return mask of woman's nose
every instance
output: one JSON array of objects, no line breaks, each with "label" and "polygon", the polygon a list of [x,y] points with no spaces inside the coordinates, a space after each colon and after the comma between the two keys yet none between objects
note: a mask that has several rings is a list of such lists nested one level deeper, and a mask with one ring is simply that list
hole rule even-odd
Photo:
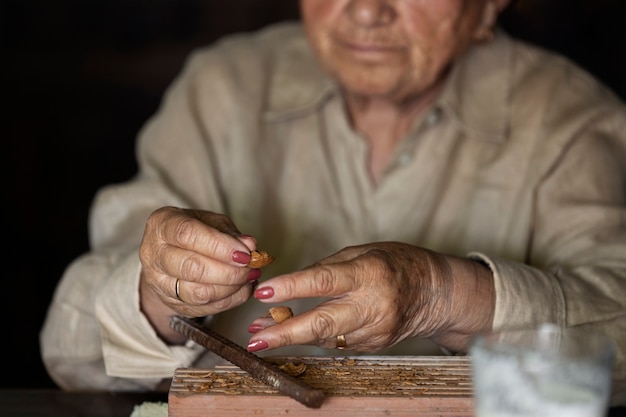
[{"label": "woman's nose", "polygon": [[352,20],[359,25],[367,27],[371,27],[390,23],[393,19],[395,15],[395,10],[389,0],[351,0],[348,6],[348,12]]}]

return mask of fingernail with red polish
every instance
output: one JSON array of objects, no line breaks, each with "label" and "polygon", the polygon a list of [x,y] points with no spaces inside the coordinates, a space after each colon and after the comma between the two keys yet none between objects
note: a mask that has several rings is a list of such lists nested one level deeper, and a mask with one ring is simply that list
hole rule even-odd
[{"label": "fingernail with red polish", "polygon": [[234,251],[232,255],[232,260],[235,262],[245,265],[249,263],[251,259],[251,255],[248,253],[240,251]]},{"label": "fingernail with red polish", "polygon": [[251,324],[248,328],[248,332],[251,333],[255,333],[259,331],[264,329],[265,328],[261,325],[257,324]]},{"label": "fingernail with red polish", "polygon": [[270,298],[274,296],[274,291],[272,287],[263,287],[263,288],[256,289],[254,293],[254,297],[258,299],[266,299]]},{"label": "fingernail with red polish", "polygon": [[249,281],[253,281],[257,280],[261,277],[262,273],[260,269],[251,269],[248,274],[248,279]]},{"label": "fingernail with red polish", "polygon": [[261,340],[257,340],[259,341],[253,341],[248,344],[247,349],[250,352],[255,352],[267,349],[269,347],[269,343],[267,341]]}]

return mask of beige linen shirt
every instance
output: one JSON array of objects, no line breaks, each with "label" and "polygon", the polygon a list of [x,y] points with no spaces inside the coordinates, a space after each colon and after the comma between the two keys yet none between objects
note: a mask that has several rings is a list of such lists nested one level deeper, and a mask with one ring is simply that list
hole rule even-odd
[{"label": "beige linen shirt", "polygon": [[[139,172],[133,180],[101,189],[93,204],[90,221],[91,251],[71,264],[60,282],[41,335],[43,359],[53,379],[65,389],[152,389],[162,377],[171,377],[176,367],[210,365],[219,359],[195,345],[168,346],[159,339],[140,310],[138,291],[138,248],[147,216],[156,208],[167,205],[205,209],[228,214],[242,232],[255,236],[260,248],[274,254],[278,260],[264,271],[264,278],[301,268],[346,246],[386,240],[401,241],[452,254],[480,258],[493,269],[496,291],[495,328],[547,321],[607,332],[617,344],[615,397],[626,403],[626,112],[622,102],[590,76],[561,57],[513,40],[501,31],[492,43],[475,46],[455,63],[442,94],[399,145],[380,182],[374,186],[367,172],[368,145],[350,126],[337,86],[322,73],[309,49],[300,24],[279,24],[257,34],[238,34],[194,53],[165,95],[161,108],[140,133],[137,149]],[[212,327],[245,347],[249,322],[266,313],[268,306],[252,299],[242,306],[212,318]],[[433,343],[412,338],[381,354],[442,354]],[[312,347],[296,346],[267,354],[338,354]],[[297,314],[321,301],[317,299],[290,303]]]}]

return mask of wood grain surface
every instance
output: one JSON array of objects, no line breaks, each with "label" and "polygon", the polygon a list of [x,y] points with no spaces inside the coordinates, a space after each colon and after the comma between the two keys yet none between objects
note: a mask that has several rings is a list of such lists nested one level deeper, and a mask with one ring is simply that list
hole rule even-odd
[{"label": "wood grain surface", "polygon": [[235,366],[223,366],[213,369],[183,368],[177,370],[170,388],[168,400],[170,417],[187,417],[204,415],[235,416],[343,416],[473,416],[473,405],[470,360],[464,357],[300,357],[268,358],[280,366],[290,364],[305,365],[304,373],[301,366],[290,367],[302,373],[297,376],[309,385],[324,392],[327,398],[319,409],[308,408],[289,397],[253,378],[249,374]]}]

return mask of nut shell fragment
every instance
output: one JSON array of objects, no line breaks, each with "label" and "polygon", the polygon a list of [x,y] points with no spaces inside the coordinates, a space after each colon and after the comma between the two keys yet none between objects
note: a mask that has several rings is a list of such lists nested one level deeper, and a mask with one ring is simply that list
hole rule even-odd
[{"label": "nut shell fragment", "polygon": [[248,267],[253,268],[261,268],[270,264],[274,261],[275,258],[264,251],[251,251],[251,259],[247,265]]},{"label": "nut shell fragment", "polygon": [[279,370],[280,369],[292,376],[298,376],[304,373],[305,372],[307,367],[305,363],[299,362],[301,363],[299,363],[288,362],[281,365],[279,365]]},{"label": "nut shell fragment", "polygon": [[276,306],[278,307],[273,307],[269,309],[269,314],[276,323],[280,323],[292,317],[293,317],[293,312],[290,307],[286,306]]}]

